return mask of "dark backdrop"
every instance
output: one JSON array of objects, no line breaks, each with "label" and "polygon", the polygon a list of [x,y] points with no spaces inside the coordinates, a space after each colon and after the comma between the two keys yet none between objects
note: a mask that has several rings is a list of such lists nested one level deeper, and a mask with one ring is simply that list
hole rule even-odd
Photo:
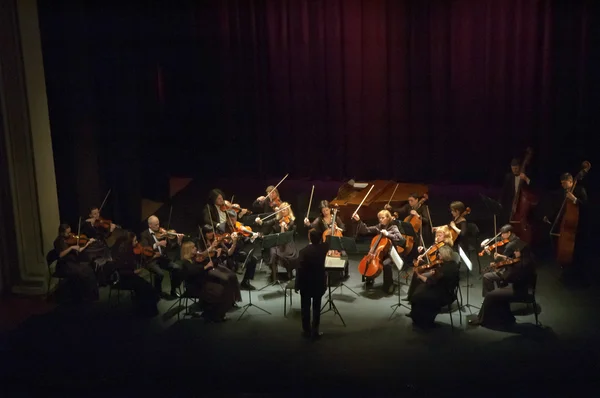
[{"label": "dark backdrop", "polygon": [[584,157],[595,163],[597,156],[592,140],[599,124],[600,15],[597,1],[505,0],[404,1],[362,0],[261,0],[164,2],[113,6],[106,2],[61,2],[38,0],[62,215],[101,201],[106,190],[113,187],[109,208],[116,218],[140,218],[132,209],[142,196],[165,201],[168,175],[206,176],[211,174],[262,177],[283,176],[343,179],[353,177],[361,179],[386,178],[408,181],[499,184],[511,157],[522,154],[526,146],[533,146],[536,179],[556,186],[561,171],[576,172]]}]

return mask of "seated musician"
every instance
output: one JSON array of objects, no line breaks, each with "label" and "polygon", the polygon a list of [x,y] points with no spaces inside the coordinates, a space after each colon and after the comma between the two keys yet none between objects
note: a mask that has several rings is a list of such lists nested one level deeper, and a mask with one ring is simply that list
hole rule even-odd
[{"label": "seated musician", "polygon": [[[205,206],[203,210],[203,224],[208,225],[219,224],[227,221],[226,215],[227,209],[226,202],[224,198],[224,193],[220,189],[216,189],[211,190],[209,194],[208,201],[209,206]],[[247,213],[248,209],[241,209],[238,215],[240,219]]]},{"label": "seated musician", "polygon": [[211,321],[220,322],[227,320],[226,314],[232,307],[235,303],[235,292],[231,277],[216,269],[210,257],[199,256],[194,242],[190,241],[182,242],[179,262],[185,276],[186,295],[201,299],[204,312],[202,316]]},{"label": "seated musician", "polygon": [[383,209],[388,210],[393,214],[396,213],[399,220],[403,220],[410,216],[418,217],[421,221],[421,232],[425,245],[430,245],[432,240],[431,224],[430,224],[428,208],[426,204],[419,204],[419,200],[421,199],[417,193],[412,193],[408,196],[406,204],[398,209],[393,209],[391,205],[385,205]]},{"label": "seated musician", "polygon": [[[227,237],[216,236],[212,226],[206,225],[202,229],[203,237],[200,238],[196,246],[201,256],[206,257],[210,257],[213,264],[213,268],[218,271],[214,274],[223,282],[231,283],[235,294],[235,301],[241,301],[241,294],[240,290],[241,286],[237,278],[236,272],[237,263],[236,258],[242,257],[245,261],[246,253],[238,249],[238,244],[241,249],[241,237],[235,235]],[[243,288],[247,290],[254,290],[254,287],[250,285],[249,281],[243,281]],[[229,231],[223,234],[231,234]],[[250,272],[253,276],[254,271]]]},{"label": "seated musician", "polygon": [[[519,259],[514,264],[504,265],[497,271],[484,274],[483,281],[483,291],[484,299],[476,319],[469,320],[469,324],[474,326],[481,325],[487,327],[503,327],[513,325],[515,320],[510,308],[510,303],[515,296],[526,294],[535,272],[530,250],[528,245],[513,234],[511,225],[506,225],[501,229],[503,239],[511,240],[505,247],[503,255],[495,255],[495,260],[499,262],[510,259]],[[494,283],[499,285],[495,288]]]},{"label": "seated musician", "polygon": [[[391,240],[393,246],[401,246],[405,245],[405,238],[401,235],[397,226],[393,222],[392,216],[388,210],[380,210],[378,214],[379,223],[374,226],[367,227],[365,223],[361,221],[358,214],[354,215],[353,219],[358,222],[357,232],[363,234],[377,234],[381,232],[383,236]],[[392,267],[393,261],[388,252],[383,261],[383,281],[382,290],[387,294],[393,294],[395,287],[393,281],[393,272]],[[366,278],[367,285],[372,285],[374,281],[370,278]]]},{"label": "seated musician", "polygon": [[72,298],[74,302],[88,302],[98,300],[99,296],[97,280],[93,270],[86,259],[80,257],[80,253],[84,252],[88,246],[94,242],[93,238],[89,239],[85,246],[80,246],[69,241],[73,238],[70,226],[67,224],[61,224],[58,229],[58,235],[54,242],[54,249],[58,257],[56,269],[57,275],[64,276],[68,281],[71,288]]},{"label": "seated musician", "polygon": [[[180,266],[171,260],[167,255],[168,251],[177,249],[181,244],[183,236],[178,233],[176,240],[168,239],[160,225],[160,219],[153,215],[148,218],[148,229],[144,230],[140,235],[140,241],[143,247],[152,247],[156,252],[156,257],[150,260],[143,265],[154,275],[155,289],[160,296],[168,300],[174,300],[177,296],[177,289],[181,283]],[[164,270],[169,270],[171,278],[171,286],[170,295],[164,294],[162,290],[162,282],[164,278]]]},{"label": "seated musician", "polygon": [[279,195],[279,191],[272,185],[266,188],[266,196],[260,196],[254,201],[253,206],[255,209],[261,213],[267,213],[278,210],[281,205],[282,200]]},{"label": "seated musician", "polygon": [[448,245],[439,248],[439,257],[443,263],[421,273],[417,268],[415,272],[420,283],[412,295],[411,300],[411,312],[406,315],[412,319],[414,325],[421,328],[429,328],[433,326],[435,318],[443,306],[450,304],[453,300],[453,293],[459,281],[459,266],[454,260],[452,247]]},{"label": "seated musician", "polygon": [[[451,222],[447,225],[452,229],[453,233],[456,237],[454,240],[454,248],[457,252],[459,247],[467,232],[467,222],[464,215],[466,208],[463,202],[455,201],[450,204],[450,212],[453,218]],[[435,232],[438,227],[434,227],[432,232]]]},{"label": "seated musician", "polygon": [[[442,226],[436,229],[434,242],[433,246],[429,249],[419,246],[417,250],[420,254],[416,260],[416,265],[423,265],[427,263],[426,255],[430,260],[432,259],[436,260],[440,258],[439,248],[446,246],[452,248],[454,244],[450,230],[448,226]],[[407,297],[402,301],[410,301],[413,294],[422,281],[414,271],[412,277],[412,279],[407,293]],[[444,245],[439,245],[442,241]],[[436,248],[437,246],[441,247]]]},{"label": "seated musician", "polygon": [[112,257],[114,265],[112,268],[115,273],[116,279],[122,289],[130,289],[134,291],[132,298],[136,311],[139,315],[152,317],[158,314],[157,302],[159,301],[160,297],[150,283],[136,273],[141,260],[134,252],[134,248],[138,244],[137,237],[131,232],[127,232],[127,235],[118,237],[112,249]]},{"label": "seated musician", "polygon": [[[298,252],[294,240],[288,243],[270,248],[270,258],[269,263],[272,271],[271,278],[271,283],[278,280],[277,275],[278,265],[282,266],[287,270],[288,278],[293,279],[293,271],[296,267],[296,261],[298,257]],[[275,217],[263,222],[258,216],[255,221],[257,224],[266,227],[268,232],[273,233],[284,233],[290,231],[296,231],[295,218],[291,206],[285,201],[280,204],[281,211]]]},{"label": "seated musician", "polygon": [[[312,230],[314,230],[323,235],[326,231],[331,230],[332,216],[331,209],[327,200],[322,200],[319,205],[320,215],[314,219],[312,224],[308,218],[304,218],[304,225],[308,227]],[[342,220],[339,215],[336,215],[336,229],[341,232],[345,232],[345,226]],[[349,274],[349,262],[350,261],[346,260],[344,271],[344,278],[348,278]],[[340,256],[347,256],[347,252],[342,251]]]},{"label": "seated musician", "polygon": [[111,260],[111,254],[109,246],[107,242],[107,237],[118,227],[111,222],[108,229],[104,228],[99,208],[93,205],[90,210],[87,218],[81,227],[81,234],[85,235],[89,238],[94,238],[95,242],[86,250],[86,256],[90,262],[94,264],[97,277],[100,286],[105,286],[107,282],[109,274],[103,268],[105,264]]}]

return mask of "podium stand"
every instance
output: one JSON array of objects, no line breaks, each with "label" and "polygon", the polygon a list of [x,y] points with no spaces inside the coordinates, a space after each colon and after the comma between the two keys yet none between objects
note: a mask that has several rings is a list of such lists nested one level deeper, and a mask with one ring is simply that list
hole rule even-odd
[{"label": "podium stand", "polygon": [[[286,231],[288,232],[265,235],[262,240],[262,245],[261,250],[270,249],[273,247],[281,246],[294,241],[294,231]],[[283,291],[285,289],[280,285],[284,282],[278,280],[276,275],[274,275],[274,281],[269,283],[263,287],[258,290],[260,291],[270,286],[278,285]]]},{"label": "podium stand", "polygon": [[[356,243],[354,239],[346,237],[327,236],[325,243],[329,245],[329,250],[344,251],[347,253],[357,253],[357,248]],[[332,293],[339,288],[345,287],[353,293],[358,296],[360,295],[349,287],[342,281],[339,285],[333,289]],[[329,268],[328,269],[326,265],[326,271],[331,272],[340,271],[340,268]],[[341,257],[346,261],[348,261],[348,257]],[[342,267],[341,271],[345,270]],[[330,278],[327,280],[331,280]]]}]

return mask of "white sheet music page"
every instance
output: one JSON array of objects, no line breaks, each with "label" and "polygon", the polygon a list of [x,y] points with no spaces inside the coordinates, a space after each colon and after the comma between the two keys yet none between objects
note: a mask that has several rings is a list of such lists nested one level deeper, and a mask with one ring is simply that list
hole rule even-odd
[{"label": "white sheet music page", "polygon": [[392,260],[396,266],[399,272],[402,270],[404,266],[404,262],[403,260],[398,253],[394,246],[392,246],[390,250],[390,256]]},{"label": "white sheet music page", "polygon": [[325,264],[325,268],[328,269],[344,269],[345,265],[345,260],[340,258],[341,257],[326,256]]},{"label": "white sheet music page", "polygon": [[463,261],[469,270],[470,271],[472,271],[472,263],[468,256],[465,253],[462,248],[462,247],[459,246],[459,253]]}]

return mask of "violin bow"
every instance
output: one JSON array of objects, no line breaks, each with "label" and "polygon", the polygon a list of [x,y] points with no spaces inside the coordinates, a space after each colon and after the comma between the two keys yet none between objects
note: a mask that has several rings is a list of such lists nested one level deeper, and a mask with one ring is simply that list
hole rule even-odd
[{"label": "violin bow", "polygon": [[[206,249],[207,253],[207,255],[210,261],[212,261],[208,244],[200,227],[199,225],[200,235],[201,237]],[[216,240],[216,235],[215,238]]]},{"label": "violin bow", "polygon": [[214,234],[216,235],[216,231],[215,230],[213,221],[212,216],[210,211],[210,207],[207,203],[207,207],[209,218],[211,222],[211,226]]},{"label": "violin bow", "polygon": [[285,175],[279,182],[267,195],[270,195],[270,193],[277,189],[280,184],[289,176],[289,173]]},{"label": "violin bow", "polygon": [[99,212],[101,212],[103,207],[105,204],[111,192],[111,189],[109,189],[99,209]]},{"label": "violin bow", "polygon": [[373,184],[357,208],[354,212],[351,217],[351,219],[355,216],[362,205],[373,189],[374,187],[374,185]]},{"label": "violin bow", "polygon": [[271,217],[288,208],[292,206],[290,205],[283,207],[267,216],[259,220],[263,221]]},{"label": "violin bow", "polygon": [[393,198],[399,185],[399,183],[397,183],[392,194],[391,195],[387,203],[387,206],[389,206],[391,202],[391,201]]},{"label": "violin bow", "polygon": [[172,216],[172,213],[173,207],[171,203],[170,207],[169,216],[167,226],[167,231],[170,230],[170,224]]},{"label": "violin bow", "polygon": [[77,246],[79,246],[80,237],[81,225],[81,219],[82,219],[80,215],[78,222],[78,226],[77,239]]},{"label": "violin bow", "polygon": [[314,191],[315,186],[313,184],[312,187],[309,203],[309,204],[306,216],[307,219],[309,216],[310,210],[312,202]]}]

